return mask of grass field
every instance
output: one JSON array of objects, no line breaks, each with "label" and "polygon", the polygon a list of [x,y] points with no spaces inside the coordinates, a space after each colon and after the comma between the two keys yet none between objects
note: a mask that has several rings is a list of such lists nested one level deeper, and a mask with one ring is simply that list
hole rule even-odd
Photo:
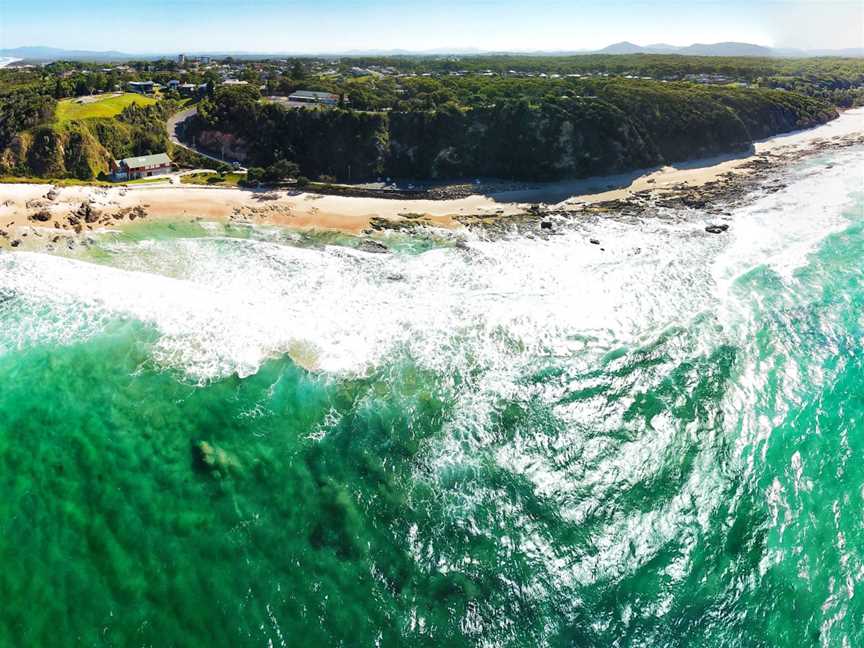
[{"label": "grass field", "polygon": [[125,184],[129,185],[140,184],[146,184],[163,182],[170,182],[170,177],[166,176],[158,176],[160,177],[138,178],[140,179],[130,180],[124,181],[118,184]]},{"label": "grass field", "polygon": [[215,173],[197,173],[181,176],[181,183],[188,184],[215,186],[238,186],[239,181],[245,177],[245,174],[229,173],[222,177]]},{"label": "grass field", "polygon": [[108,95],[104,98],[96,98],[89,102],[82,102],[82,98],[65,99],[57,103],[56,118],[59,123],[77,120],[96,118],[108,118],[116,116],[125,108],[134,103],[144,106],[156,103],[156,99],[132,93],[124,93],[117,95]]}]

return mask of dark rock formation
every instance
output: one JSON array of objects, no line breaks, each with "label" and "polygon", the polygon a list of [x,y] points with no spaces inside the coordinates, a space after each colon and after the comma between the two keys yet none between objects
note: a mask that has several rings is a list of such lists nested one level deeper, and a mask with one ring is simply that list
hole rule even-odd
[{"label": "dark rock formation", "polygon": [[363,239],[357,247],[358,250],[370,253],[389,253],[387,246],[377,241],[370,239]]}]

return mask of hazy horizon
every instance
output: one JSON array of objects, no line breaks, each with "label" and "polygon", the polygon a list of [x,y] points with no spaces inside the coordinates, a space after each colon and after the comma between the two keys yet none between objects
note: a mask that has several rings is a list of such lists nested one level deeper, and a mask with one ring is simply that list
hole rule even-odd
[{"label": "hazy horizon", "polygon": [[[250,0],[229,3],[225,0],[154,0],[137,6],[105,5],[86,0],[74,3],[63,0],[47,0],[36,13],[32,6],[18,1],[0,4],[0,50],[31,45],[83,50],[116,50],[130,53],[189,52],[201,51],[273,53],[284,52],[309,54],[358,50],[456,50],[541,51],[592,50],[625,40],[644,46],[660,42],[676,46],[729,41],[744,42],[779,48],[840,49],[864,46],[864,3],[842,0],[689,1],[629,2],[610,0],[604,3],[543,0],[528,6],[512,0],[476,0],[468,3],[446,0],[433,6],[414,6],[402,0],[323,0],[317,3]],[[434,29],[446,18],[446,29]]]}]

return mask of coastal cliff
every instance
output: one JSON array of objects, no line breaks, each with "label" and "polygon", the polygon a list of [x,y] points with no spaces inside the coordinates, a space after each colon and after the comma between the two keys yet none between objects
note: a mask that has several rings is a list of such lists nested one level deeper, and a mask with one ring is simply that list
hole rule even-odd
[{"label": "coastal cliff", "polygon": [[[673,162],[746,150],[755,140],[824,123],[838,116],[835,108],[822,100],[788,91],[613,79],[602,83],[574,83],[554,93],[537,85],[516,85],[502,98],[474,93],[457,103],[448,94],[429,102],[430,107],[379,111],[334,108],[321,110],[291,109],[261,99],[257,89],[227,87],[198,103],[198,114],[186,128],[186,135],[205,147],[252,166],[266,167],[284,159],[298,164],[302,174],[310,178],[351,182],[387,177],[402,179],[498,178],[531,181],[548,181],[616,173]],[[170,150],[164,122],[175,106],[170,100],[144,107],[132,105],[113,118],[62,121],[53,118],[50,100],[13,103],[12,120],[7,119],[0,137],[0,175],[92,179],[107,172],[110,160]]]},{"label": "coastal cliff", "polygon": [[[7,133],[0,140],[0,175],[25,176],[90,180],[108,172],[111,160],[166,151],[169,145],[163,122],[173,106],[168,101],[147,107],[131,106],[123,111],[115,118],[98,118],[64,121],[55,120],[51,111],[40,116],[42,123],[29,128]],[[36,105],[32,110],[45,112],[41,106]]]},{"label": "coastal cliff", "polygon": [[434,110],[393,111],[376,113],[344,110],[287,110],[275,104],[263,104],[238,92],[221,92],[203,105],[190,132],[223,132],[226,137],[241,138],[248,145],[246,162],[265,167],[282,158],[298,162],[303,175],[351,181],[380,177],[415,178],[497,177],[524,180],[555,180],[621,172],[654,165],[746,150],[754,141],[777,134],[818,125],[837,117],[837,110],[821,100],[782,91],[725,87],[699,88],[683,84],[609,83],[586,96],[568,95],[509,101],[491,105],[463,106],[448,104]]}]

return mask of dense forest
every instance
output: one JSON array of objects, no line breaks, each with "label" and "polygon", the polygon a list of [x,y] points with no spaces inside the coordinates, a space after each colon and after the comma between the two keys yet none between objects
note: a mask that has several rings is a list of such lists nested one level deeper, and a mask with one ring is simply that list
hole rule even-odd
[{"label": "dense forest", "polygon": [[665,162],[742,150],[755,140],[779,133],[823,123],[837,115],[835,109],[823,101],[786,91],[623,79],[583,80],[495,80],[468,77],[458,83],[464,94],[454,93],[452,84],[423,78],[423,90],[408,99],[412,109],[383,111],[286,109],[277,104],[259,100],[258,91],[251,87],[221,88],[213,97],[202,101],[191,134],[226,133],[242,141],[250,163],[265,167],[283,158],[297,162],[303,175],[351,180],[380,177],[415,178],[491,177],[544,180],[612,173]]}]

